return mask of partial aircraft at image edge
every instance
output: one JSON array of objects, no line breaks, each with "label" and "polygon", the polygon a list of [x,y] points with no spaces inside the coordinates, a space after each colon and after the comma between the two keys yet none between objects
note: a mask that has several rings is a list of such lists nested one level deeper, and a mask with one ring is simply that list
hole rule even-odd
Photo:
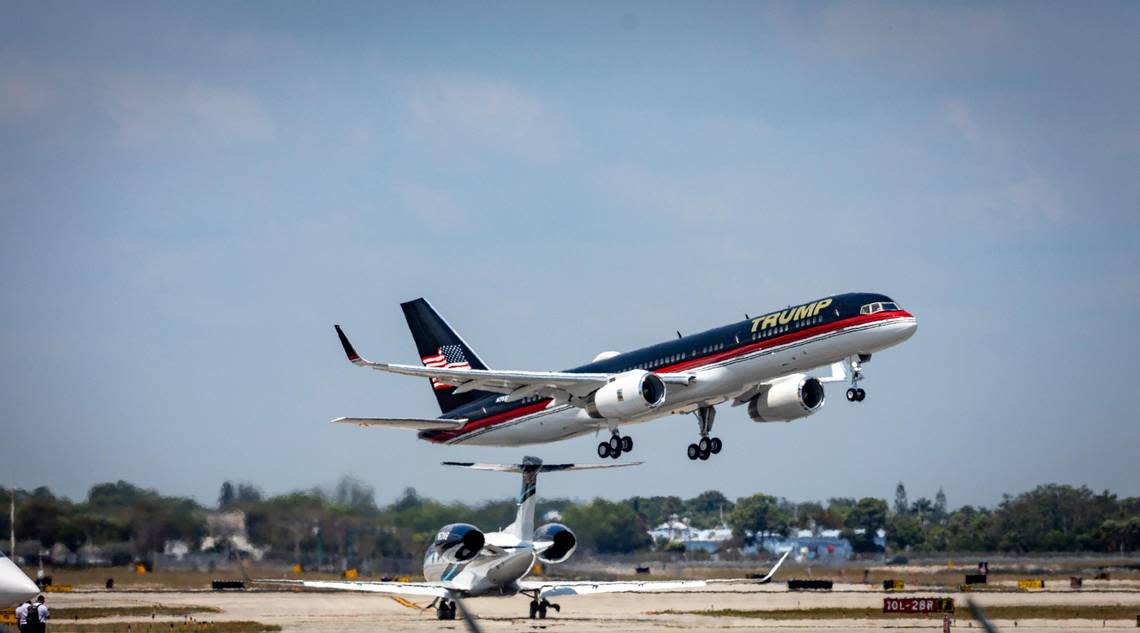
[{"label": "partial aircraft at image edge", "polygon": [[[616,458],[633,450],[633,438],[620,432],[621,427],[676,414],[694,413],[698,421],[699,440],[687,447],[688,458],[705,460],[721,451],[723,441],[711,435],[717,405],[730,402],[732,406],[747,405],[748,416],[755,422],[785,422],[815,414],[825,404],[824,383],[849,382],[846,399],[860,403],[867,393],[858,385],[864,377],[862,366],[876,353],[909,339],[917,329],[917,319],[884,294],[846,292],[712,329],[624,353],[602,352],[589,364],[564,371],[491,370],[424,298],[401,304],[423,366],[370,362],[358,354],[339,325],[334,326],[348,359],[357,366],[429,379],[442,413],[439,418],[338,418],[333,422],[417,430],[419,439],[448,445],[463,444],[510,447],[559,441],[606,429],[612,437],[598,444],[598,457]],[[830,375],[815,378],[807,373],[830,365]]]},{"label": "partial aircraft at image edge", "polygon": [[11,560],[0,552],[0,608],[14,607],[25,601],[34,597],[39,591],[39,587]]},{"label": "partial aircraft at image edge", "polygon": [[614,464],[544,464],[540,458],[527,456],[518,464],[484,464],[468,462],[442,462],[446,465],[473,469],[523,474],[515,521],[499,532],[485,533],[474,525],[459,523],[442,526],[427,549],[423,564],[424,582],[384,582],[272,579],[252,581],[261,584],[293,585],[308,588],[412,596],[432,596],[437,617],[442,620],[455,620],[457,603],[464,598],[530,596],[529,618],[546,618],[550,607],[560,612],[561,607],[547,599],[558,596],[609,593],[650,592],[700,588],[716,583],[761,584],[769,582],[791,551],[786,552],[763,578],[755,579],[678,580],[674,581],[562,581],[527,578],[536,562],[561,563],[570,558],[577,546],[577,539],[568,526],[552,522],[535,528],[535,510],[537,502],[537,480],[539,473],[635,466],[641,462]]}]

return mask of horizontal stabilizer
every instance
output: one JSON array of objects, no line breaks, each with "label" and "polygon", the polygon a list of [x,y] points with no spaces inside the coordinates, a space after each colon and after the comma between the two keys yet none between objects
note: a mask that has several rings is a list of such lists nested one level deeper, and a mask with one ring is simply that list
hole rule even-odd
[{"label": "horizontal stabilizer", "polygon": [[364,418],[342,417],[331,421],[335,423],[350,424],[361,426],[396,428],[415,430],[451,430],[460,428],[468,421],[464,419],[427,419],[405,418]]}]

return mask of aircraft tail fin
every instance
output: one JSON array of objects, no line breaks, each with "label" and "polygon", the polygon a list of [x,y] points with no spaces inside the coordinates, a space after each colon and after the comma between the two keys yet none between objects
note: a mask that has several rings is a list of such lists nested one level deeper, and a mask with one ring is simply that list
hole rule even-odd
[{"label": "aircraft tail fin", "polygon": [[[420,298],[401,304],[403,311],[423,365],[429,367],[472,369],[489,369],[486,365],[425,299]],[[431,385],[443,415],[465,404],[487,396],[487,392],[473,391],[455,395],[455,386],[433,379]]]},{"label": "aircraft tail fin", "polygon": [[635,462],[608,464],[545,464],[537,457],[525,456],[520,464],[494,464],[467,462],[442,462],[443,465],[458,466],[472,469],[522,474],[522,486],[517,502],[516,520],[504,530],[521,540],[528,540],[532,537],[535,527],[534,517],[537,498],[537,477],[539,473],[575,470],[587,470],[633,466],[643,463]]}]

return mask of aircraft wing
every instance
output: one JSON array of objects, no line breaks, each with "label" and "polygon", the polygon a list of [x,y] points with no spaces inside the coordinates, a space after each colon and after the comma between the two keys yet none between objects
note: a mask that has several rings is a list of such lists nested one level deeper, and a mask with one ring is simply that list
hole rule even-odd
[{"label": "aircraft wing", "polygon": [[767,575],[759,579],[720,579],[698,580],[656,581],[627,581],[605,582],[575,581],[519,581],[520,588],[527,590],[538,590],[540,597],[546,597],[566,595],[584,595],[602,593],[635,592],[653,592],[705,587],[711,584],[731,583],[736,584],[764,584],[769,582],[790,554],[789,549],[770,570]]},{"label": "aircraft wing", "polygon": [[343,417],[332,420],[333,423],[353,424],[361,426],[367,426],[408,429],[415,430],[444,430],[461,428],[466,423],[467,419],[427,419],[405,418],[400,419],[394,418],[364,418]]},{"label": "aircraft wing", "polygon": [[430,596],[440,598],[450,598],[450,591],[438,583],[414,582],[403,583],[397,582],[367,582],[274,579],[270,580],[258,580],[252,581],[258,584],[280,585],[318,589],[418,596]]},{"label": "aircraft wing", "polygon": [[[552,372],[478,369],[441,368],[372,362],[363,358],[357,353],[340,326],[336,324],[335,328],[348,359],[355,365],[392,373],[435,379],[441,382],[456,386],[455,394],[473,391],[484,391],[508,394],[507,402],[538,394],[561,391],[576,395],[585,395],[606,384],[613,375],[605,373]],[[660,379],[667,383],[688,385],[696,380],[695,375],[683,373],[657,373]]]},{"label": "aircraft wing", "polygon": [[538,590],[540,597],[548,597],[570,595],[582,595],[606,593],[647,592],[667,591],[679,589],[706,587],[707,581],[701,580],[688,580],[686,581],[625,581],[603,582],[577,581],[519,581],[519,587],[525,590]]}]

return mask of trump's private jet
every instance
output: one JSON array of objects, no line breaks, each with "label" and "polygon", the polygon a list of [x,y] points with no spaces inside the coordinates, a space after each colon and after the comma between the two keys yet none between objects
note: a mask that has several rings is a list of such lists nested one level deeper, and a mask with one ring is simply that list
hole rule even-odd
[{"label": "trump's private jet", "polygon": [[[916,332],[917,319],[888,296],[870,293],[851,293],[828,296],[701,332],[627,352],[603,351],[588,364],[563,371],[491,370],[424,298],[401,304],[423,366],[373,362],[360,357],[339,325],[334,326],[348,359],[357,366],[429,379],[441,410],[439,418],[338,418],[335,422],[416,430],[419,438],[433,443],[514,446],[552,442],[605,430],[611,437],[597,445],[598,457],[616,458],[633,450],[633,438],[620,432],[624,427],[675,414],[694,413],[700,438],[686,448],[690,460],[706,460],[722,450],[722,440],[711,435],[717,405],[745,406],[754,422],[780,422],[803,418],[820,411],[825,399],[824,383],[847,382],[846,400],[861,403],[867,394],[859,384],[864,377],[863,365],[875,354],[909,339]],[[830,373],[816,377],[811,372],[830,367]]]}]

